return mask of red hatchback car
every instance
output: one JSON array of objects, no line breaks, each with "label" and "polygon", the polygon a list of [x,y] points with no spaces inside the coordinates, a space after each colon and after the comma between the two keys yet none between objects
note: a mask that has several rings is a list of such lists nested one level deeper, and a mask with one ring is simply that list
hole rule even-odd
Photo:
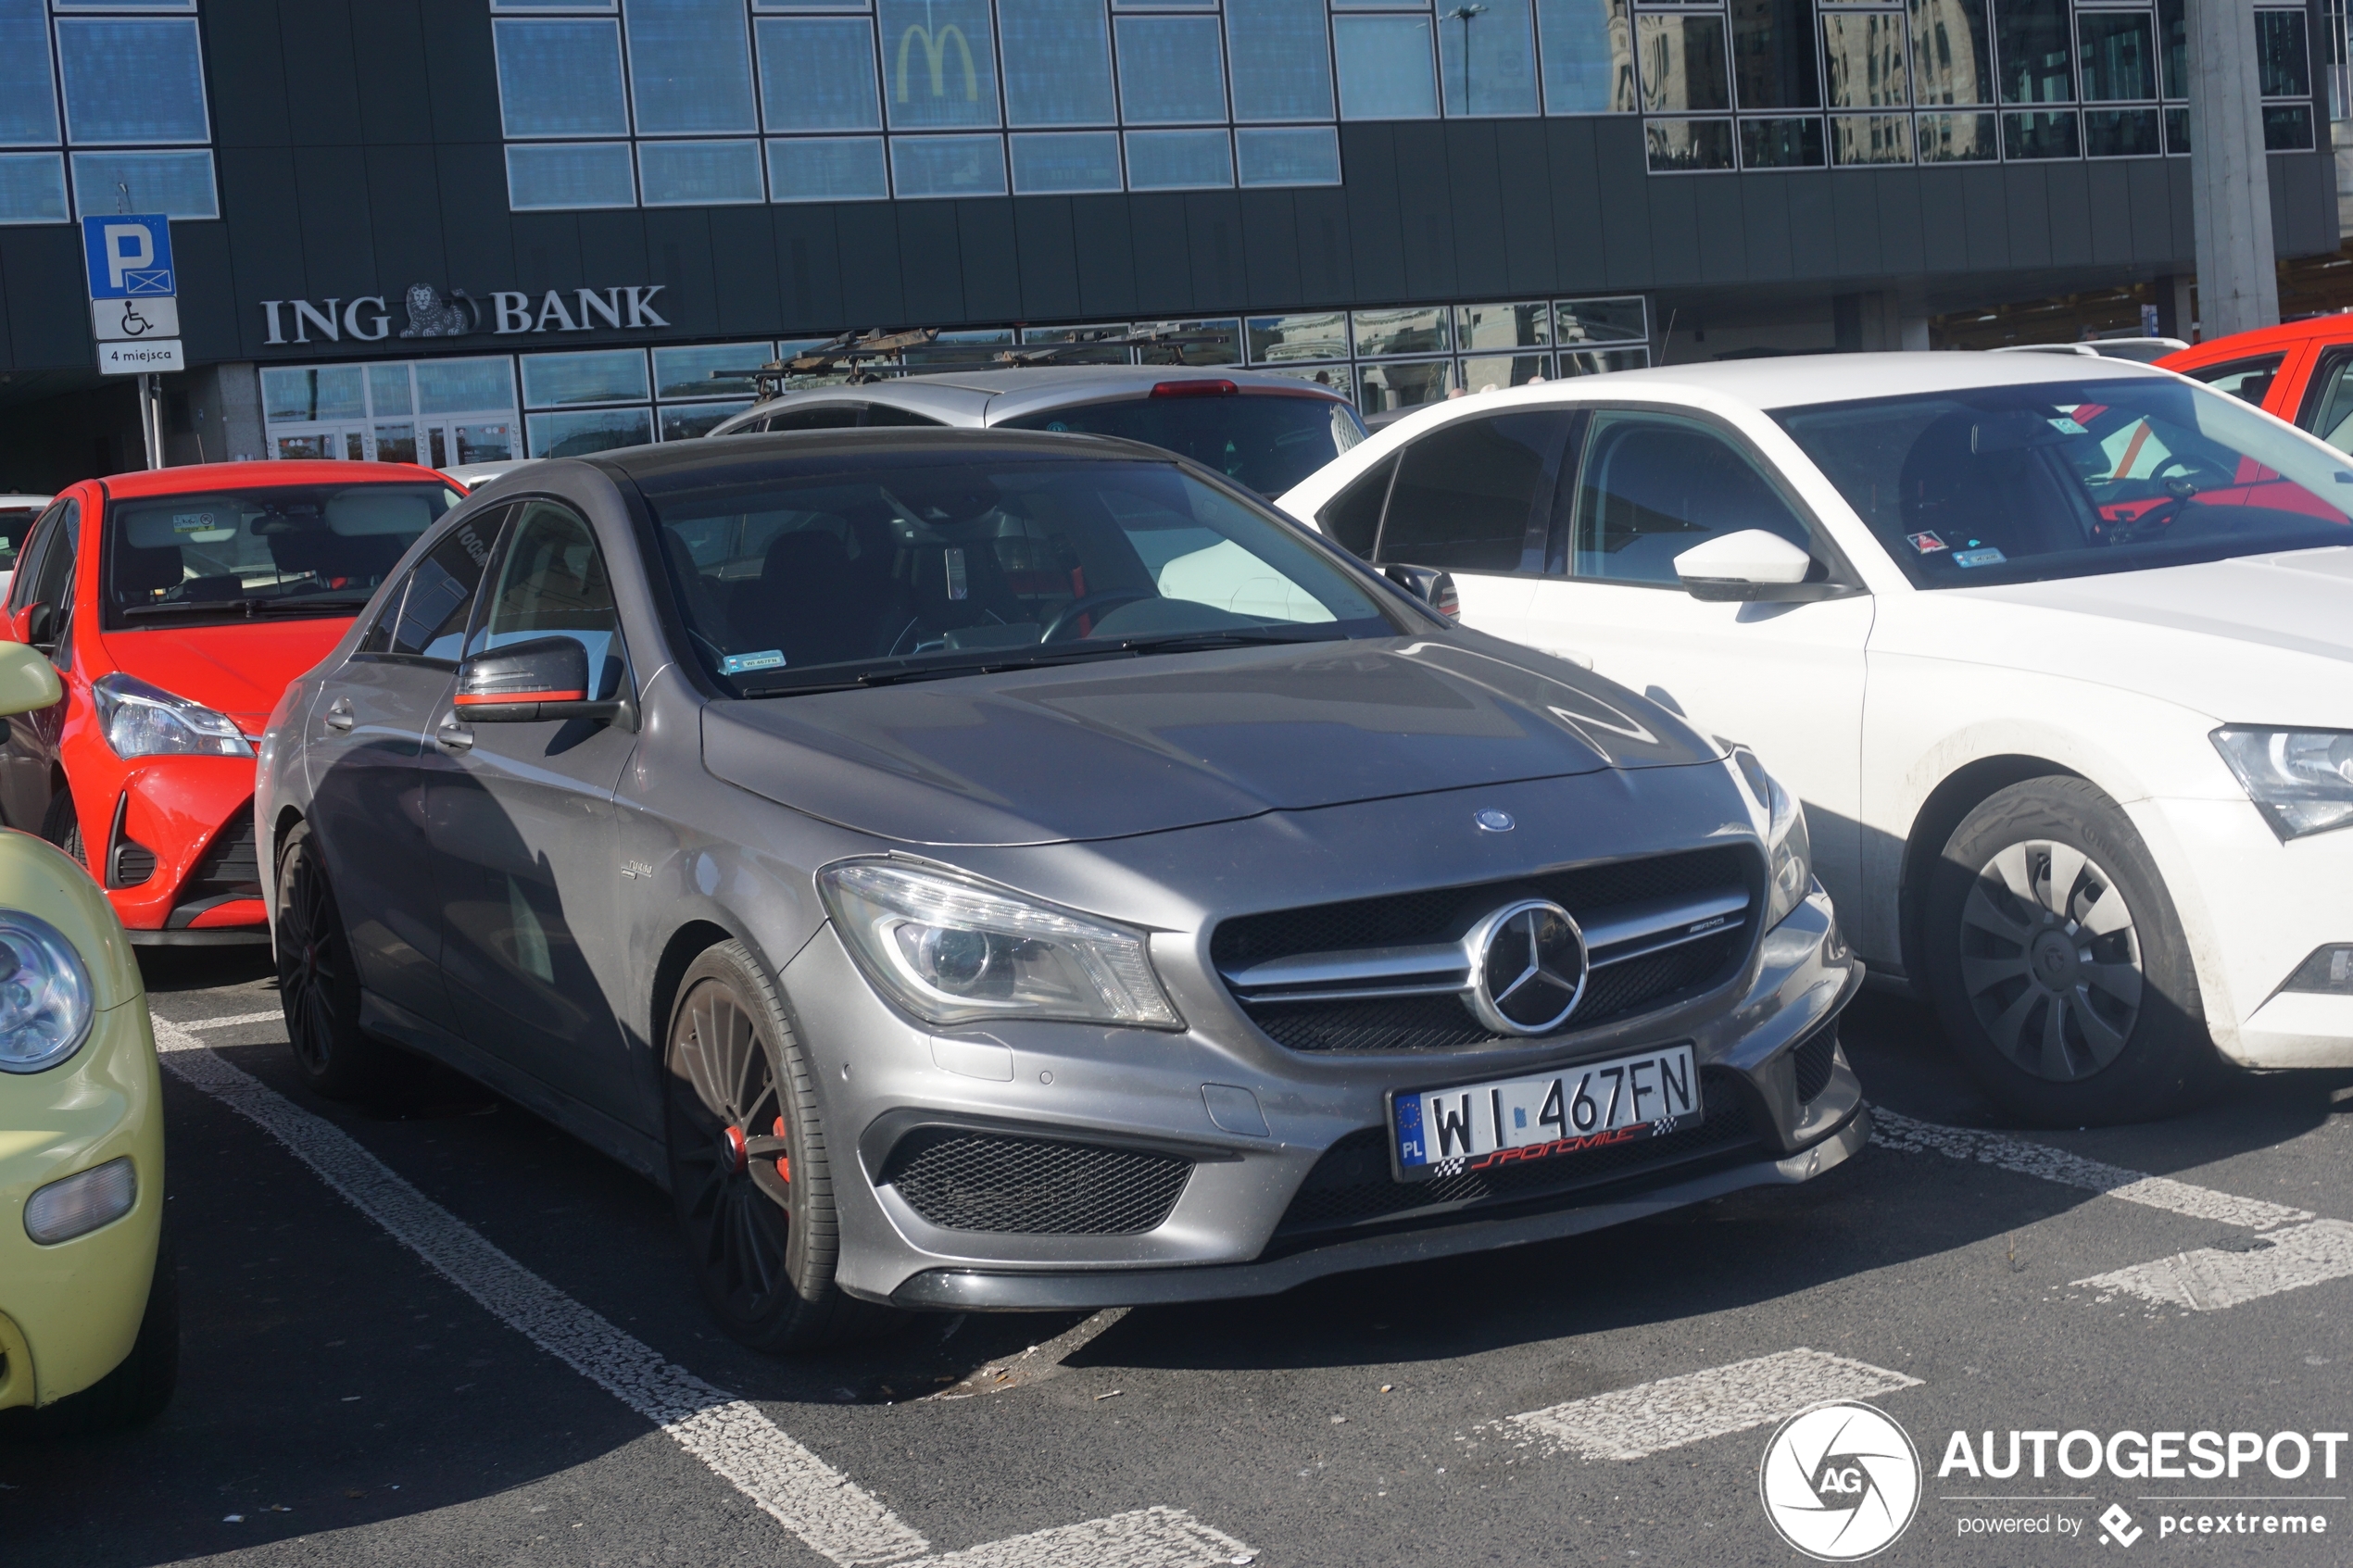
[{"label": "red hatchback car", "polygon": [[34,644],[58,667],[65,696],[50,708],[12,718],[0,757],[0,814],[6,825],[38,833],[82,859],[104,887],[134,944],[191,945],[268,940],[251,806],[256,767],[253,743],[287,684],[325,655],[413,541],[463,493],[441,474],[410,465],[288,461],[183,467],[83,482],[64,489],[35,522],[9,588],[0,639]]},{"label": "red hatchback car", "polygon": [[2154,363],[2232,394],[2315,434],[2343,451],[2353,453],[2353,313],[2341,313],[2233,334],[2197,345],[2158,360]]}]

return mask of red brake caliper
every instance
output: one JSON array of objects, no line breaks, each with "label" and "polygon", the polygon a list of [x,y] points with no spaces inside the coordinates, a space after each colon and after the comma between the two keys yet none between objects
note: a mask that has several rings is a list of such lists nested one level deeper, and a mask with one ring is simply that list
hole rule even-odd
[{"label": "red brake caliper", "polygon": [[[775,1161],[776,1169],[780,1178],[788,1184],[791,1176],[788,1154],[778,1156]],[[786,1125],[783,1118],[777,1117],[774,1123],[774,1135],[781,1139],[786,1136]]]}]

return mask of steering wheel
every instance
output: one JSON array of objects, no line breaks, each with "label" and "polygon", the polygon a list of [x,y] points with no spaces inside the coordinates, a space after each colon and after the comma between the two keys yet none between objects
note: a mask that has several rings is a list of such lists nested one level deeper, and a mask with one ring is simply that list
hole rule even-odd
[{"label": "steering wheel", "polygon": [[1064,640],[1065,633],[1076,635],[1072,630],[1081,618],[1112,608],[1157,596],[1147,591],[1113,589],[1088,594],[1072,602],[1054,616],[1040,633],[1039,642],[1043,644]]}]

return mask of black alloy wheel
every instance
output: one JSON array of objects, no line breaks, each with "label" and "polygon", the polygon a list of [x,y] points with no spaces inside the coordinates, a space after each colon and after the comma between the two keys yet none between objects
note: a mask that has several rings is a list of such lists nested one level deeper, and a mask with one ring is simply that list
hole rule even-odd
[{"label": "black alloy wheel", "polygon": [[1955,830],[1928,881],[1922,924],[1927,989],[1963,1064],[2005,1110],[2031,1125],[2085,1126],[2146,1120],[2180,1111],[2223,1075],[2210,1039],[2187,942],[2156,865],[2127,815],[2096,786],[2078,777],[2045,777],[2011,785],[1981,803]]},{"label": "black alloy wheel", "polygon": [[669,1159],[673,1196],[698,1284],[711,1311],[732,1337],[764,1352],[805,1351],[863,1336],[898,1320],[893,1311],[850,1298],[834,1285],[839,1237],[827,1153],[811,1073],[773,986],[743,944],[730,941],[699,955],[682,979],[668,1034],[666,1087]]},{"label": "black alloy wheel", "polygon": [[427,1075],[423,1061],[362,1033],[359,1023],[360,985],[350,947],[317,842],[306,822],[288,834],[278,858],[275,948],[281,997],[292,1054],[306,1085],[327,1098],[387,1102],[413,1091]]}]

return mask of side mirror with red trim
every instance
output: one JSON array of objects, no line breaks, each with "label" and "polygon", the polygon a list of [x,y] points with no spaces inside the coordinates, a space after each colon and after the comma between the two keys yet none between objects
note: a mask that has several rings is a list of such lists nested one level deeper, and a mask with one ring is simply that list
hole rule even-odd
[{"label": "side mirror with red trim", "polygon": [[460,664],[453,704],[461,721],[532,721],[575,718],[611,719],[623,712],[622,702],[593,700],[586,650],[581,642],[568,636],[553,635],[508,645],[472,656]]}]

